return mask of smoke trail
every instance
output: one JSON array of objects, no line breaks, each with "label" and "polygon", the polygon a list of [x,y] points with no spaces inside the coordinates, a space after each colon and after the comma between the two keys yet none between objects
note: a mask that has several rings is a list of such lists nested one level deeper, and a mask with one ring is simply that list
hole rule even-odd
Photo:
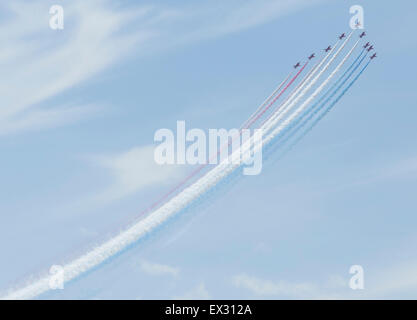
[{"label": "smoke trail", "polygon": [[[291,92],[284,100],[281,104],[274,108],[270,115],[262,122],[260,126],[262,126],[269,120],[272,115],[277,113],[280,109],[292,99],[300,89],[303,85],[304,86],[307,81],[311,76],[312,73],[316,71],[319,64],[319,62],[317,62],[300,82]],[[323,61],[324,57],[322,60]]]},{"label": "smoke trail", "polygon": [[[168,200],[170,196],[174,195],[183,187],[187,185],[193,177],[197,176],[203,169],[207,167],[207,164],[201,165],[193,171],[179,183],[173,188],[163,195],[158,201],[154,202],[151,206],[140,213],[139,216],[141,216],[157,208],[164,201]],[[260,116],[269,109],[291,85],[298,77],[307,65],[308,61],[297,73],[279,94],[269,103],[267,107],[253,119],[249,123],[245,124],[246,128],[251,126]],[[272,98],[279,89],[273,92],[258,109],[262,109],[263,105]],[[225,146],[222,146],[216,156],[218,156],[220,152]],[[287,78],[293,73],[291,72]],[[285,80],[283,83],[287,82]]]},{"label": "smoke trail", "polygon": [[277,100],[288,88],[297,78],[299,75],[304,69],[308,64],[308,60],[293,78],[287,85],[282,92],[271,101],[268,106],[253,119],[248,123],[248,127],[249,127],[261,117]]},{"label": "smoke trail", "polygon": [[[352,69],[362,56],[364,52],[366,57],[366,54],[367,56],[366,49],[362,49],[362,50],[358,56],[357,56],[353,62],[343,74],[336,82],[332,87],[333,88],[335,88],[340,82]],[[363,61],[363,60],[364,59],[360,60]]]},{"label": "smoke trail", "polygon": [[[356,64],[357,60],[362,56],[363,51],[358,57],[351,65],[347,70],[336,82],[318,101],[311,106],[299,117],[295,120],[286,128],[279,134],[280,138],[286,135],[285,139],[274,140],[277,142],[277,146],[274,149],[278,148],[283,145],[305,126],[307,122],[311,120],[337,93],[350,78],[353,74],[359,67],[367,56],[363,56],[361,60]],[[309,116],[300,124],[300,123],[308,114]],[[346,78],[347,73],[353,68],[353,69]],[[323,104],[323,100],[325,100]]]},{"label": "smoke trail", "polygon": [[[302,99],[306,94],[309,90],[319,79],[327,70],[332,63],[338,56],[352,36],[354,31],[352,31],[335,54],[331,58],[319,73],[286,108],[282,110],[281,114],[276,117],[272,117],[269,123],[265,124],[264,132],[268,132],[276,124]],[[319,94],[324,87],[333,77],[339,69],[343,66],[344,62],[348,59],[350,55],[356,47],[359,42],[359,39],[354,46],[331,75],[315,92],[296,112],[297,112],[293,118],[292,116],[284,121],[284,123],[274,130],[274,132],[281,131],[283,127],[286,127],[290,121],[292,121],[298,114],[300,112]],[[271,139],[276,135],[272,135],[270,139]]]},{"label": "smoke trail", "polygon": [[[337,46],[338,42],[337,41],[332,48],[313,71],[307,78],[304,83],[297,89],[289,97],[281,107],[277,111],[273,113],[262,123],[262,127],[268,123],[270,123],[276,120],[279,121],[291,107],[295,105],[301,98],[312,86],[309,86],[309,82],[314,76],[318,70],[320,70],[323,65],[327,60],[333,53]],[[321,76],[322,72],[311,82],[315,83],[320,76]],[[351,35],[346,39],[342,47],[346,44]],[[297,98],[300,91],[303,93],[300,98]],[[336,57],[341,50],[341,49],[336,53]],[[327,67],[330,65],[328,63]]]},{"label": "smoke trail", "polygon": [[[290,124],[294,119],[300,115],[309,104],[309,103],[313,101],[316,97],[325,87],[332,79],[342,67],[347,60],[350,56],[360,41],[358,40],[352,48],[345,57],[333,71],[329,76],[313,93],[304,103],[285,120],[272,131],[270,135],[266,138],[264,143],[268,143],[271,140]],[[332,61],[331,59],[328,64],[322,71],[325,70]],[[339,50],[340,50],[344,47],[342,46]],[[334,59],[335,57],[331,58]]]},{"label": "smoke trail", "polygon": [[[163,204],[149,215],[131,226],[114,237],[69,263],[64,265],[64,281],[68,282],[99,265],[111,257],[120,252],[130,245],[134,243],[174,215],[174,214],[188,206],[193,200],[199,197],[235,169],[235,167],[229,168],[227,161],[220,164],[212,170],[208,172],[196,182]],[[29,299],[37,296],[49,290],[49,276],[45,276],[24,287],[11,292],[2,298],[7,299]],[[301,69],[292,80],[282,91],[286,90],[290,85],[302,71]],[[153,205],[155,207],[158,203]]]},{"label": "smoke trail", "polygon": [[293,149],[292,148],[300,142],[308,133],[312,131],[317,124],[327,115],[338,102],[346,93],[353,85],[367,68],[371,61],[369,61],[361,70],[358,74],[341,93],[317,119],[295,140],[284,150],[282,156],[283,156]]},{"label": "smoke trail", "polygon": [[[75,279],[84,273],[99,265],[111,257],[120,252],[140,239],[172,217],[210,189],[240,166],[240,164],[230,164],[227,159],[208,172],[197,181],[172,198],[143,219],[134,224],[111,239],[100,245],[69,263],[63,266],[64,276],[65,282]],[[8,299],[18,299],[31,298],[49,290],[49,276],[44,276],[36,281],[20,289],[9,293],[5,298]],[[331,75],[326,80],[323,85],[319,87],[305,103],[288,119],[293,119],[324,87],[332,78],[344,63],[352,51],[351,51]],[[312,82],[309,86],[310,87],[317,81],[319,76],[326,70],[343,48],[350,36],[343,45],[322,71]],[[237,151],[245,154],[251,150],[252,142],[250,140]],[[276,135],[276,129],[263,141],[266,143],[270,142]],[[276,122],[264,125],[265,129],[272,129]],[[254,151],[258,151],[262,148],[262,144],[255,146]],[[287,125],[289,120],[287,119],[283,125]],[[302,91],[301,95],[305,94],[306,90]],[[277,128],[282,128],[282,125]]]},{"label": "smoke trail", "polygon": [[248,123],[261,111],[264,107],[277,93],[288,80],[290,77],[292,73],[292,70],[287,77],[285,79],[272,93],[257,109],[241,126],[240,129],[246,128]]}]

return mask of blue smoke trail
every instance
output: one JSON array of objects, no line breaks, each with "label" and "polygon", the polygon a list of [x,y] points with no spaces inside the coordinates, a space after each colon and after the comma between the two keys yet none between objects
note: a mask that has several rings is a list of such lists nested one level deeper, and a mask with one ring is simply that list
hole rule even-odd
[{"label": "blue smoke trail", "polygon": [[[278,136],[274,143],[273,143],[267,148],[265,148],[265,152],[270,153],[274,153],[276,149],[283,145],[297,133],[301,128],[305,126],[307,122],[313,118],[337,93],[346,83],[349,79],[359,67],[362,63],[366,57],[366,55],[363,56],[361,60],[357,63],[363,54],[364,50],[362,51],[347,70],[344,73],[335,83],[318,101],[303,112],[301,116],[297,118],[294,122],[288,125]],[[309,113],[311,115],[300,124],[300,123]],[[288,135],[283,139],[279,139],[286,135]],[[317,107],[321,102],[321,104],[317,109]],[[292,131],[289,135],[288,133],[292,130]],[[351,72],[348,74],[349,70]],[[315,111],[312,113],[313,109]]]},{"label": "blue smoke trail", "polygon": [[[296,145],[311,131],[312,131],[317,124],[327,115],[338,102],[346,93],[353,85],[367,68],[371,61],[371,59],[361,70],[357,75],[341,93],[329,106],[304,132],[285,149],[281,157],[288,153]],[[314,113],[313,117],[318,112],[323,108],[320,108]]]},{"label": "blue smoke trail", "polygon": [[[168,220],[164,223],[156,227],[154,231],[145,235],[102,263],[94,267],[75,278],[74,278],[64,284],[68,288],[75,285],[81,280],[85,279],[96,271],[102,269],[118,259],[139,245],[147,245],[152,241],[154,241],[167,232],[171,228],[181,225],[187,219],[191,217],[196,217],[196,213],[200,213],[205,210],[217,200],[221,197],[226,197],[231,190],[244,176],[242,167],[238,167],[234,171],[205,193],[201,195],[186,207],[180,210]],[[38,298],[43,299],[49,299],[60,298],[60,293],[55,290],[50,290],[39,295]]]},{"label": "blue smoke trail", "polygon": [[[202,206],[207,206],[213,198],[217,197],[228,190],[240,180],[243,176],[241,167],[239,167],[210,190],[193,201],[188,207],[181,210],[173,217],[171,221],[178,220],[180,216],[183,216],[190,212],[200,211]],[[294,121],[298,122],[290,127],[287,131],[291,130],[295,125],[301,121],[303,117],[313,110],[329,94],[336,88],[336,91],[326,100],[321,108],[328,102],[347,81],[357,69],[367,55],[363,56],[365,49],[363,49],[346,71],[324,95],[321,99],[306,111],[300,118]],[[157,230],[162,230],[168,227],[170,223],[166,223],[164,226],[160,226]],[[349,72],[350,70],[351,72],[341,84],[340,83]],[[294,135],[292,133],[284,142],[284,143]],[[355,65],[362,56],[362,59],[355,67]],[[296,128],[295,133],[300,129]],[[306,124],[304,123],[300,128]],[[158,235],[158,232],[154,233]]]},{"label": "blue smoke trail", "polygon": [[[343,78],[351,71],[354,66],[362,56],[366,49],[363,49],[357,57],[349,67],[343,74],[335,83],[331,88],[325,95],[326,95],[336,87],[337,87]],[[363,60],[364,59],[360,60],[363,61]]]}]

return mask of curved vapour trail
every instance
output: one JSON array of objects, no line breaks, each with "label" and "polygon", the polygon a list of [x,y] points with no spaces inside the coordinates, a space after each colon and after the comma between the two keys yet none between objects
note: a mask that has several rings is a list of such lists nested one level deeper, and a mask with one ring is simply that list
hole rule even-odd
[{"label": "curved vapour trail", "polygon": [[[295,120],[286,128],[279,135],[279,139],[276,146],[275,145],[274,150],[282,146],[302,129],[317,113],[324,108],[326,104],[330,101],[347,82],[362,63],[366,56],[367,55],[363,56],[361,60],[357,63],[359,58],[363,55],[363,50],[347,70],[319,100],[311,106],[304,111],[302,115]],[[287,135],[283,140],[282,137],[286,135]],[[303,121],[303,120],[307,115],[308,117]],[[348,74],[349,70],[351,72]]]},{"label": "curved vapour trail", "polygon": [[297,73],[293,78],[287,85],[282,92],[271,101],[266,108],[263,109],[252,121],[248,123],[248,127],[249,127],[261,117],[277,100],[296,79],[299,75],[305,68],[308,64],[308,60],[303,66]]},{"label": "curved vapour trail", "polygon": [[[282,111],[275,116],[274,114],[271,118],[265,125],[272,123],[275,124],[285,117],[288,112],[301,100],[319,79],[328,69],[332,63],[338,56],[344,48],[349,40],[353,34],[353,31],[352,31],[337,51],[330,59],[320,72],[305,86],[299,95],[295,97],[293,101],[284,108],[282,108]],[[336,48],[336,44],[332,49],[327,55],[326,57],[319,66],[318,68],[319,70],[321,66],[328,59]]]},{"label": "curved vapour trail", "polygon": [[367,68],[371,61],[369,61],[361,70],[358,74],[341,93],[317,119],[315,119],[313,123],[301,133],[301,135],[294,140],[285,150],[282,155],[284,155],[288,152],[306,136],[309,132],[313,130],[316,125],[327,115],[338,102],[347,92],[353,85]]},{"label": "curved vapour trail", "polygon": [[[173,214],[184,208],[196,198],[209,189],[211,185],[215,185],[221,178],[218,172],[222,171],[226,164],[224,163],[219,165],[209,172],[199,180],[169,200],[164,204],[153,212],[118,235],[64,266],[64,281],[67,282],[76,278],[85,272],[97,266],[139,239],[166,220]],[[15,290],[7,294],[3,299],[28,299],[33,298],[49,290],[49,276],[45,276],[20,289]],[[281,92],[281,94],[294,82],[302,70],[301,69],[292,80]],[[204,181],[214,181],[208,184]],[[204,186],[205,188],[200,187],[199,184]],[[212,172],[215,168],[217,172]],[[274,102],[278,99],[275,97]]]},{"label": "curved vapour trail", "polygon": [[[208,191],[220,181],[236,169],[240,164],[231,163],[226,159],[217,166],[205,174],[197,181],[172,198],[143,219],[128,228],[109,240],[69,263],[63,266],[64,276],[64,281],[67,282],[76,278],[86,272],[97,266],[137,241],[163,223],[170,219],[179,211],[185,208],[197,198]],[[45,276],[22,288],[9,293],[4,299],[24,299],[35,297],[49,290],[49,276]],[[242,152],[243,156],[248,158],[253,142],[251,138],[235,152]],[[270,142],[276,134],[275,130],[264,140],[264,144]],[[335,70],[324,83],[327,84],[338,70]],[[256,144],[254,152],[258,151],[262,148],[262,144]],[[272,129],[276,122],[265,126],[265,129]],[[317,94],[317,90],[313,94],[308,100],[312,100]],[[324,88],[323,84],[320,88]],[[336,69],[340,69],[341,65],[340,66]]]},{"label": "curved vapour trail", "polygon": [[306,83],[307,79],[309,79],[311,74],[316,71],[318,64],[319,66],[319,62],[313,66],[296,87],[292,90],[284,100],[282,103],[277,106],[272,110],[271,114],[262,121],[261,126],[263,126],[272,116],[272,115],[277,113],[284,105],[288,103],[289,100],[293,98],[300,89]]},{"label": "curved vapour trail", "polygon": [[[168,201],[170,196],[173,196],[180,191],[181,188],[186,186],[190,182],[192,178],[196,177],[203,169],[207,167],[208,163],[201,165],[193,171],[181,181],[173,188],[166,193],[149,207],[143,211],[138,215],[139,217],[155,209],[159,206],[165,201]],[[278,100],[281,96],[292,84],[298,77],[304,69],[308,63],[306,63],[296,74],[285,87],[281,91],[278,95],[274,97],[272,101],[270,100],[276,93],[279,89],[275,90],[261,105],[258,109],[262,109],[265,103],[268,103],[270,101],[267,107],[251,121],[245,125],[246,128],[251,126],[258,118],[260,116]],[[225,146],[222,146],[216,155],[217,157]],[[286,80],[291,76],[292,71],[287,78],[283,83],[286,83]],[[241,133],[241,129],[239,132]]]},{"label": "curved vapour trail", "polygon": [[280,89],[281,91],[282,86],[287,82],[293,72],[291,71],[289,74],[281,84],[273,91],[269,97],[265,99],[265,100],[256,110],[245,122],[241,125],[240,130],[244,128],[247,128],[247,124],[266,106],[266,104],[270,102],[273,97],[277,94]]},{"label": "curved vapour trail", "polygon": [[[322,84],[314,91],[312,95],[303,102],[299,108],[295,111],[286,119],[272,131],[270,135],[264,140],[264,143],[268,143],[271,140],[290,124],[294,119],[300,115],[309,104],[309,103],[313,101],[317,96],[340,70],[344,64],[350,56],[358,44],[360,40],[359,39],[345,57],[339,64]],[[343,45],[327,65],[322,71],[323,72],[335,58],[339,52],[343,49]],[[347,41],[350,36],[345,40]],[[317,78],[321,75],[319,74]]]},{"label": "curved vapour trail", "polygon": [[[209,162],[205,163],[207,164],[202,164],[188,175],[173,188],[166,193],[149,207],[143,211],[138,215],[139,217],[155,209],[164,202],[168,200],[170,196],[174,196],[178,192],[179,192],[181,188],[186,186],[190,182],[192,178],[196,176],[205,168],[206,168]],[[266,109],[273,105],[279,98],[291,85],[298,77],[303,70],[305,66],[300,70],[299,70],[295,76],[291,80],[281,91],[268,105]],[[262,109],[263,105],[273,97],[279,89],[273,92],[258,109]],[[224,146],[222,146],[216,156],[218,156],[220,152]],[[252,122],[247,125],[247,126],[251,126]],[[291,76],[292,71],[287,78]],[[285,81],[282,83],[286,83],[286,79]],[[267,110],[263,111],[264,112]]]},{"label": "curved vapour trail", "polygon": [[[312,71],[310,75],[307,78],[304,84],[297,89],[294,93],[286,102],[287,105],[282,107],[280,111],[270,115],[263,123],[264,124],[269,121],[274,121],[278,116],[280,120],[294,105],[298,103],[301,98],[311,87],[309,84],[308,86],[310,80],[316,82],[317,80],[329,66],[330,64],[329,62],[326,67],[323,68],[326,69],[322,72],[313,80],[312,79],[315,75],[321,68],[326,61],[331,56],[338,45],[340,41],[339,39],[332,47],[331,49],[320,62]],[[340,52],[344,47],[352,35],[354,31],[352,31],[347,39],[343,43],[341,48],[337,52],[331,61],[333,61],[335,57],[337,57]],[[302,89],[304,94],[298,97],[298,94]],[[305,88],[308,84],[307,90]],[[297,97],[296,101],[293,100]],[[289,103],[291,107],[288,107]]]},{"label": "curved vapour trail", "polygon": [[[300,83],[290,95],[284,101],[284,103],[277,107],[273,113],[268,117],[264,123],[262,123],[261,128],[267,127],[266,122],[276,123],[277,122],[270,121],[271,117],[279,113],[284,106],[288,106],[288,103],[292,102],[290,106],[286,111],[284,109],[284,114],[291,109],[292,105],[295,105],[305,94],[318,80],[323,73],[328,69],[330,65],[337,57],[346,45],[353,33],[353,30],[342,44],[342,45],[323,69],[309,84],[308,82],[322,66],[332,54],[337,46],[338,42],[336,42],[330,52],[317,64],[310,70]],[[263,115],[281,96],[296,79],[308,64],[308,60],[303,66],[280,93],[251,121],[245,127],[249,127]],[[184,180],[187,181],[193,176],[199,172],[206,166],[204,164]],[[301,95],[297,97],[297,93],[304,89]],[[267,124],[271,125],[270,123]]]},{"label": "curved vapour trail", "polygon": [[[196,182],[168,201],[152,213],[119,234],[69,263],[63,266],[64,276],[64,283],[75,279],[84,273],[94,268],[137,241],[163,223],[169,220],[174,214],[188,206],[194,200],[209,190],[221,180],[239,166],[240,164],[230,166],[227,159],[208,172]],[[22,288],[9,293],[2,299],[31,299],[49,290],[49,276],[45,276]],[[250,145],[251,144],[245,144],[245,153]]]},{"label": "curved vapour trail", "polygon": [[[342,80],[355,66],[355,65],[359,60],[362,56],[364,52],[366,57],[366,54],[367,56],[366,49],[363,49],[355,59],[351,65],[349,67],[343,74],[335,83],[332,87],[333,90]],[[363,61],[362,59],[361,61]]]},{"label": "curved vapour trail", "polygon": [[[307,77],[303,83],[289,96],[280,108],[270,115],[262,124],[262,126],[266,125],[266,124],[271,122],[278,118],[278,121],[288,112],[290,108],[298,102],[304,94],[308,91],[311,86],[308,86],[309,82],[320,69],[327,60],[332,54],[336,47],[338,43],[337,41],[329,52],[321,61],[317,66],[313,68],[311,73]],[[303,90],[300,99],[298,93]],[[346,44],[348,39],[343,43]],[[306,85],[308,87],[305,91]],[[314,79],[317,81],[317,77]],[[338,53],[341,51],[339,49]]]}]

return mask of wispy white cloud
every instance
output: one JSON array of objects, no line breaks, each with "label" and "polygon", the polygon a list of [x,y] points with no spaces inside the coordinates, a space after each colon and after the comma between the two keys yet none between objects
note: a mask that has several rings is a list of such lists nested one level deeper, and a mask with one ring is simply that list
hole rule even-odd
[{"label": "wispy white cloud", "polygon": [[253,276],[250,276],[244,273],[240,273],[242,274],[235,275],[232,279],[233,284],[238,288],[246,289],[250,291],[254,294],[258,296],[279,296],[297,298],[315,297],[318,293],[318,288],[314,284],[308,283],[292,283],[284,281],[275,282],[268,280],[261,279]]},{"label": "wispy white cloud", "polygon": [[246,1],[244,2],[233,0],[226,3],[223,1],[211,2],[206,6],[200,6],[200,8],[193,8],[193,12],[201,14],[201,20],[207,23],[199,30],[196,30],[195,36],[200,37],[204,36],[209,37],[214,37],[229,34],[261,25],[271,21],[277,18],[306,7],[314,5],[322,1],[320,0],[283,0],[279,1],[259,0]]},{"label": "wispy white cloud", "polygon": [[200,283],[200,284],[190,290],[184,294],[173,297],[173,299],[184,300],[204,300],[211,299],[211,296],[206,287],[204,283]]},{"label": "wispy white cloud", "polygon": [[26,110],[8,117],[7,120],[0,123],[0,135],[34,130],[38,130],[44,128],[51,128],[81,120],[97,111],[98,107],[93,105],[81,105],[79,106],[73,106],[69,107],[65,106],[58,106],[52,109],[40,108],[35,108]]},{"label": "wispy white cloud", "polygon": [[134,193],[145,188],[157,185],[159,186],[170,185],[174,181],[181,177],[184,173],[184,167],[176,165],[158,165],[154,159],[154,152],[155,146],[136,147],[118,154],[89,156],[89,159],[97,166],[107,169],[112,177],[112,181],[110,185],[96,195],[94,201],[102,203],[116,200]]},{"label": "wispy white cloud", "polygon": [[389,266],[384,267],[378,270],[369,270],[365,269],[365,289],[363,293],[364,298],[369,298],[373,299],[378,298],[395,298],[402,294],[405,294],[413,292],[417,292],[417,261],[412,260],[410,261],[405,261]]},{"label": "wispy white cloud", "polygon": [[242,273],[236,275],[232,277],[232,283],[236,288],[245,289],[257,297],[271,298],[312,299],[390,299],[398,297],[409,297],[411,293],[416,292],[417,288],[417,261],[413,260],[409,260],[382,267],[368,267],[364,268],[364,290],[352,290],[349,286],[350,274],[343,277],[339,275],[332,275],[323,281],[317,279],[313,282],[300,282],[296,283],[287,281],[276,281],[264,279]]},{"label": "wispy white cloud", "polygon": [[190,3],[174,9],[168,9],[165,5],[163,14],[157,15],[163,19],[154,19],[153,21],[158,23],[159,34],[163,36],[163,42],[158,39],[158,43],[153,43],[153,48],[168,48],[206,39],[210,39],[224,36],[262,25],[280,17],[324,1],[325,0],[282,0],[278,1],[262,0],[249,0],[244,2],[237,0],[231,0],[229,1],[217,1]]},{"label": "wispy white cloud", "polygon": [[140,266],[141,270],[147,274],[156,276],[167,275],[174,276],[174,277],[178,275],[180,271],[179,268],[174,267],[167,265],[155,263],[147,261],[141,261]]},{"label": "wispy white cloud", "polygon": [[48,2],[36,1],[30,3],[23,1],[15,1],[2,5],[7,16],[1,24],[0,38],[2,42],[2,53],[0,57],[2,68],[2,76],[0,76],[0,94],[2,98],[2,107],[0,111],[0,126],[2,134],[43,126],[50,126],[64,123],[63,119],[70,113],[72,118],[87,114],[80,106],[71,108],[58,106],[44,110],[38,104],[90,78],[127,54],[132,47],[146,40],[150,35],[144,30],[137,32],[121,32],[128,22],[139,17],[141,12],[130,12],[110,7],[107,1],[95,1],[73,1],[65,4],[65,16],[67,22],[63,31],[53,31],[48,26],[49,12]]},{"label": "wispy white cloud", "polygon": [[[65,20],[65,29],[61,31],[52,31],[48,24],[50,3],[38,0],[30,2],[17,0],[0,5],[6,16],[1,23],[0,39],[2,43],[0,58],[3,73],[0,77],[0,94],[2,98],[2,107],[0,111],[0,127],[4,127],[0,134],[11,133],[32,128],[62,124],[69,111],[59,106],[46,111],[40,110],[45,101],[91,78],[128,55],[149,55],[156,51],[203,39],[221,36],[256,26],[303,7],[309,6],[318,1],[304,0],[287,0],[277,1],[253,0],[243,3],[235,1],[202,3],[172,7],[168,5],[134,5],[127,8],[116,5],[107,0],[73,1],[64,3]],[[71,111],[74,118],[87,114],[80,111],[84,104]],[[38,110],[27,112],[29,108]]]}]

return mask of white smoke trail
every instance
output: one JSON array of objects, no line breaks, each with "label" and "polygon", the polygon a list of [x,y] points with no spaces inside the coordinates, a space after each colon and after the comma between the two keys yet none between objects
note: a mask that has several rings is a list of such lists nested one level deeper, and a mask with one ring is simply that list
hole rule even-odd
[{"label": "white smoke trail", "polygon": [[[69,263],[63,266],[64,276],[64,281],[67,282],[74,279],[95,267],[137,241],[180,211],[186,207],[194,200],[211,188],[237,168],[240,164],[231,163],[226,159],[217,166],[208,172],[193,184],[168,201],[152,213],[104,243]],[[50,276],[45,276],[22,288],[12,291],[1,299],[28,299],[33,298],[49,290]],[[235,152],[240,152],[246,157],[250,151],[254,141],[250,139]],[[266,144],[277,134],[276,129],[264,140]],[[268,130],[277,123],[273,122],[264,127]],[[256,151],[262,148],[262,144],[256,144]],[[324,82],[328,83],[335,72]],[[314,96],[318,94],[316,89]],[[337,68],[340,69],[341,65]]]},{"label": "white smoke trail", "polygon": [[[318,63],[308,72],[294,90],[290,93],[276,110],[270,117],[271,118],[276,113],[280,113],[282,108],[294,98],[303,87],[314,75],[321,67],[323,64],[332,53],[336,46],[337,46],[338,42],[336,42],[329,53]],[[288,79],[290,77],[291,73],[290,74],[283,83],[280,84],[275,90],[258,108],[240,128],[241,129],[251,122],[255,117],[261,110],[276,94],[282,86]],[[265,122],[269,120],[267,118]]]},{"label": "white smoke trail", "polygon": [[266,124],[268,121],[272,121],[286,110],[286,108],[293,100],[298,94],[308,83],[311,79],[322,66],[335,49],[338,43],[337,41],[329,53],[325,55],[320,62],[313,67],[310,71],[303,79],[300,83],[290,94],[284,101],[281,105],[262,125]]},{"label": "white smoke trail", "polygon": [[[331,58],[319,73],[302,89],[301,93],[297,96],[288,104],[282,110],[277,116],[271,118],[265,125],[264,132],[268,132],[271,127],[285,117],[286,114],[304,97],[311,88],[328,69],[334,60],[337,58],[341,51],[342,51],[353,34],[353,31],[352,31],[337,51]],[[325,62],[335,48],[334,46],[333,48],[326,57],[327,58],[323,60],[323,64]]]},{"label": "white smoke trail", "polygon": [[241,125],[240,130],[244,128],[251,122],[253,118],[255,118],[258,114],[271,100],[278,92],[282,87],[288,80],[290,77],[292,73],[291,71],[290,73],[282,82],[271,94],[268,98],[266,98],[264,102],[260,105],[252,115]]},{"label": "white smoke trail", "polygon": [[344,58],[328,77],[313,93],[304,103],[281,124],[274,129],[268,137],[264,139],[264,145],[270,141],[294,120],[308,105],[310,103],[316,98],[325,87],[340,70],[351,55],[357,46],[360,40],[359,39]]},{"label": "white smoke trail", "polygon": [[265,124],[274,114],[278,113],[283,106],[287,104],[289,100],[293,98],[293,97],[306,82],[309,78],[312,73],[316,71],[318,64],[319,66],[319,62],[318,61],[311,69],[303,78],[297,86],[293,89],[279,106],[275,108],[275,109],[268,118],[267,118],[263,121],[261,125]]},{"label": "white smoke trail", "polygon": [[[113,238],[104,243],[71,262],[63,266],[64,282],[67,282],[76,278],[82,274],[90,270],[124,249],[141,238],[191,203],[195,199],[207,191],[235,169],[238,165],[229,166],[228,161],[224,161],[207,173],[191,186],[187,188],[149,215]],[[45,276],[22,288],[16,290],[9,293],[0,299],[31,299],[49,290],[50,276]]]},{"label": "white smoke trail", "polygon": [[[304,89],[305,87],[309,82],[316,74],[327,60],[333,53],[333,52],[336,48],[339,42],[338,40],[332,47],[332,48],[322,59],[314,68],[312,71],[305,80],[286,101],[284,106],[284,104],[283,104],[279,111],[271,116],[267,121],[274,121],[277,117],[281,115],[288,110],[287,106],[294,101],[300,91]],[[345,44],[346,44],[348,39],[346,39],[344,43]],[[293,104],[296,104],[299,100],[298,98],[297,101]]]}]

